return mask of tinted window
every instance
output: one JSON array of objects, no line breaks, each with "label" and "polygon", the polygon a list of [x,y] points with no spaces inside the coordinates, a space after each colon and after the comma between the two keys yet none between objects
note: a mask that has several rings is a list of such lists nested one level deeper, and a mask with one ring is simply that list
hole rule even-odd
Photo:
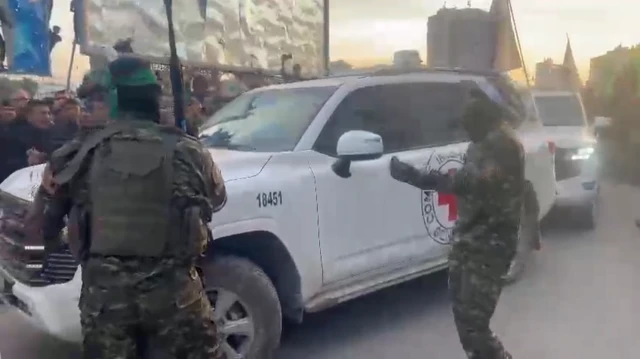
[{"label": "tinted window", "polygon": [[215,113],[210,119],[205,122],[200,130],[202,143],[208,147],[217,147],[238,150],[268,152],[292,151],[301,137],[324,104],[335,91],[337,87],[309,87],[290,89],[271,89],[242,95],[231,102]]},{"label": "tinted window", "polygon": [[326,154],[335,155],[337,141],[341,135],[350,130],[364,130],[379,134],[383,139],[385,152],[394,152],[416,148],[449,144],[465,140],[465,135],[459,124],[463,99],[461,85],[448,83],[414,83],[382,85],[359,89],[349,94],[338,107],[318,138],[315,149]]},{"label": "tinted window", "polygon": [[539,112],[540,118],[544,125],[549,126],[584,126],[583,111],[578,96],[537,96],[535,99],[536,106]]}]

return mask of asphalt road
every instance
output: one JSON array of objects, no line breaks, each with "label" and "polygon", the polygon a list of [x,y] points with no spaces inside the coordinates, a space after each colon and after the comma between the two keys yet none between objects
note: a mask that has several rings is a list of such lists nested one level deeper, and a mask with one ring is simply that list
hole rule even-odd
[{"label": "asphalt road", "polygon": [[[640,231],[634,226],[635,214],[640,215],[640,191],[624,186],[609,185],[604,188],[599,225],[595,231],[579,232],[555,222],[546,232],[542,251],[536,255],[522,280],[504,292],[492,325],[516,359],[565,359],[570,358],[593,359],[612,359],[635,358],[640,350],[640,309]],[[446,277],[442,274],[436,274],[401,285],[308,317],[303,325],[290,328],[286,334],[277,359],[425,359],[463,359],[463,354],[458,343],[446,294]],[[59,343],[25,324],[15,312],[0,313],[0,349],[3,359],[79,358],[77,348]]]}]

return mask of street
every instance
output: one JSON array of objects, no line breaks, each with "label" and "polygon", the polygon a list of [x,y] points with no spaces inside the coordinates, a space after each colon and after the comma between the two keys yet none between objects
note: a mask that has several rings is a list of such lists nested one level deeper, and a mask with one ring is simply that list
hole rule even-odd
[{"label": "street", "polygon": [[[635,215],[640,216],[640,191],[627,186],[609,184],[603,187],[599,222],[596,231],[580,232],[554,222],[545,232],[542,251],[535,255],[522,280],[505,290],[492,325],[515,359],[569,359],[634,358],[640,350],[639,334],[640,312],[637,308],[640,301],[640,232],[634,225]],[[324,312],[307,316],[304,325],[287,328],[277,359],[392,359],[463,359],[454,326],[446,291],[446,275],[436,274],[361,298]],[[14,311],[0,313],[0,350],[3,359],[24,359],[79,358],[79,350],[71,345],[62,344],[25,324]]]}]

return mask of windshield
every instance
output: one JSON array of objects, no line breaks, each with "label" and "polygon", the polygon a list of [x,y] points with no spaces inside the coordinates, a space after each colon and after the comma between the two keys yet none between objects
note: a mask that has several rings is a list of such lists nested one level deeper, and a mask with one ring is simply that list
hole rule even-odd
[{"label": "windshield", "polygon": [[247,151],[272,152],[291,151],[324,104],[338,87],[329,87],[315,87],[284,89],[272,89],[244,94],[222,108],[203,124],[200,137],[203,144],[208,147],[216,147]]},{"label": "windshield", "polygon": [[535,96],[535,101],[541,120],[545,126],[584,126],[583,111],[579,100],[577,96]]}]

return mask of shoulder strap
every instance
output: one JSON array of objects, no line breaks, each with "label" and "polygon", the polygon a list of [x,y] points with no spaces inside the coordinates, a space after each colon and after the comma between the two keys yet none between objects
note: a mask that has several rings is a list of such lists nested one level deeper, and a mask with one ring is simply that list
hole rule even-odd
[{"label": "shoulder strap", "polygon": [[99,131],[95,132],[88,136],[72,160],[67,164],[63,170],[54,177],[55,184],[61,185],[69,182],[79,170],[88,153],[106,139],[112,136],[128,127],[128,124],[121,122],[117,122]]}]

